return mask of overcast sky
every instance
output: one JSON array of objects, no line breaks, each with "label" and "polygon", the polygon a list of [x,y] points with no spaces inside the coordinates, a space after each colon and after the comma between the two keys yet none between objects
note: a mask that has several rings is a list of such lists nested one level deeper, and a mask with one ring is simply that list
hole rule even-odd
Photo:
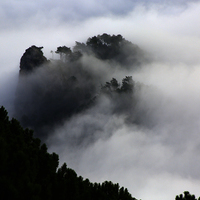
[{"label": "overcast sky", "polygon": [[[20,59],[25,50],[32,45],[44,46],[43,52],[47,58],[51,58],[51,51],[62,45],[72,47],[76,41],[85,42],[87,38],[101,33],[120,34],[154,56],[155,62],[145,66],[137,73],[131,74],[136,81],[155,87],[161,92],[153,94],[149,91],[144,91],[140,97],[142,107],[146,107],[155,124],[154,128],[148,129],[134,126],[130,127],[125,126],[122,120],[110,115],[107,119],[105,113],[99,113],[98,117],[92,111],[74,119],[54,132],[60,131],[60,138],[62,138],[63,130],[69,130],[78,123],[81,127],[85,122],[82,117],[95,124],[100,117],[105,119],[101,122],[105,132],[111,131],[113,136],[106,140],[102,138],[85,149],[71,151],[55,136],[55,144],[51,143],[50,150],[59,153],[61,163],[65,162],[76,170],[78,174],[93,181],[100,182],[106,180],[110,180],[128,188],[134,197],[144,200],[169,200],[186,190],[200,197],[200,176],[199,172],[200,166],[200,61],[200,0],[178,0],[174,1],[148,0],[78,0],[58,0],[54,1],[42,0],[0,0],[0,9],[0,104],[5,106],[12,116],[15,87],[17,83]],[[117,128],[111,128],[118,124]]]}]

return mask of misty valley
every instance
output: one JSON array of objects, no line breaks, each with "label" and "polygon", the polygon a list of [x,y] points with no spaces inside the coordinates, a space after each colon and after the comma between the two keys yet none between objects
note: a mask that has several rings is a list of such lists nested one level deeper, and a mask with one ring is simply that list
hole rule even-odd
[{"label": "misty valley", "polygon": [[[147,132],[148,139],[145,144],[148,148],[149,143],[156,143],[151,136],[155,134],[157,139],[163,140],[157,131],[165,122],[174,123],[171,114],[174,102],[170,98],[166,99],[161,90],[153,85],[149,85],[135,79],[144,66],[150,65],[154,60],[150,53],[143,50],[138,46],[127,40],[121,35],[110,35],[105,33],[87,39],[86,43],[76,42],[73,48],[65,46],[59,46],[56,51],[51,51],[53,57],[48,59],[43,54],[42,47],[32,46],[26,49],[20,60],[19,76],[15,94],[13,119],[9,119],[9,115],[3,104],[0,110],[0,150],[1,166],[0,175],[1,195],[10,199],[24,199],[37,200],[41,199],[76,200],[82,199],[93,200],[137,200],[132,195],[126,187],[120,187],[121,183],[114,183],[109,180],[105,180],[100,183],[93,183],[86,177],[78,176],[76,171],[67,166],[68,158],[72,160],[72,165],[82,159],[89,163],[91,157],[95,157],[95,153],[104,160],[102,152],[107,152],[101,144],[105,141],[105,147],[110,148],[113,139],[117,141],[118,149],[111,148],[115,153],[116,159],[118,150],[124,156],[122,160],[126,159],[126,152],[120,145],[121,134],[127,132],[126,139],[128,143],[131,136],[137,138],[136,143],[129,145],[136,149],[144,136],[143,129]],[[186,191],[174,198],[177,200],[200,200]],[[157,159],[154,163],[162,165],[159,159],[164,156],[155,154]],[[100,146],[100,153],[93,150],[95,145]],[[170,105],[169,109],[164,109],[166,102]],[[134,160],[134,153],[132,154],[133,160],[140,164],[140,160]],[[179,118],[182,112],[174,114]],[[142,157],[144,151],[139,147]],[[171,167],[166,166],[169,170],[173,171]],[[155,109],[157,114],[152,114]],[[61,163],[58,161],[61,155]],[[91,166],[85,166],[89,170]],[[171,155],[167,152],[166,157]],[[117,163],[117,159],[112,161]],[[48,150],[50,147],[51,154]]]}]

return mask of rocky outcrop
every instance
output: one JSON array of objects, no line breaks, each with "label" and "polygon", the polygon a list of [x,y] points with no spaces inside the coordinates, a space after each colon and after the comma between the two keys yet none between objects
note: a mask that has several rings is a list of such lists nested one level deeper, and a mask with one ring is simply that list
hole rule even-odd
[{"label": "rocky outcrop", "polygon": [[25,52],[21,58],[20,63],[20,75],[22,74],[26,74],[31,72],[35,69],[48,62],[46,58],[41,50],[44,47],[37,47],[33,45],[34,46],[29,47]]}]

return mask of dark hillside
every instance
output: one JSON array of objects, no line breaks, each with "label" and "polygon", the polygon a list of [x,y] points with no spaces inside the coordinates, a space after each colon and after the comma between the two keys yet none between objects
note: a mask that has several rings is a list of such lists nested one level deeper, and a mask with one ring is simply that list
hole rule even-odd
[{"label": "dark hillside", "polygon": [[104,183],[91,183],[88,179],[84,179],[77,175],[75,171],[67,167],[65,163],[58,169],[58,155],[54,153],[50,154],[48,153],[46,144],[41,144],[40,139],[33,137],[33,131],[27,129],[23,129],[18,121],[14,119],[10,120],[4,107],[0,107],[0,158],[1,162],[0,169],[0,175],[1,199],[24,200],[43,200],[41,199],[50,200],[85,200],[83,199],[91,200],[95,199],[100,200],[135,200],[128,191],[128,190],[120,186],[109,181],[105,181]]}]

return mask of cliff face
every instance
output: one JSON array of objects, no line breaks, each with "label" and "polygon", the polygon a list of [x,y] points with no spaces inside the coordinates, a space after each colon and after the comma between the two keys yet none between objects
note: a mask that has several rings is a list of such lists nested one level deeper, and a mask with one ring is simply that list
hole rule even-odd
[{"label": "cliff face", "polygon": [[40,67],[43,64],[47,63],[47,60],[45,56],[43,56],[43,52],[40,50],[44,47],[37,47],[33,45],[34,46],[29,47],[25,52],[21,58],[20,63],[20,74],[25,74],[31,72],[36,68]]}]

